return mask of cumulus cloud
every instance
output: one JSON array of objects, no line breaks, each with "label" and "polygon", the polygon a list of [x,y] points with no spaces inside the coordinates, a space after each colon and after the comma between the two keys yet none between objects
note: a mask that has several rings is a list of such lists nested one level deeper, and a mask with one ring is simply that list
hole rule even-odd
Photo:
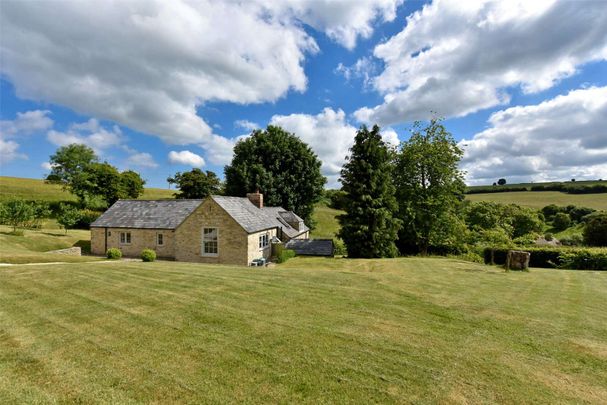
[{"label": "cumulus cloud", "polygon": [[480,1],[471,2],[451,1],[435,1],[408,17],[406,26],[402,31],[374,49],[374,55],[384,63],[384,70],[373,79],[373,85],[384,97],[384,103],[373,108],[362,108],[354,114],[361,122],[376,122],[387,124],[430,118],[432,111],[447,117],[462,116],[483,109],[509,103],[510,98],[507,89],[512,86],[520,86],[525,93],[535,93],[552,87],[560,80],[576,73],[577,67],[587,62],[607,59],[607,9],[602,1],[571,2],[563,1],[532,2],[528,1],[514,2]]},{"label": "cumulus cloud", "polygon": [[607,87],[593,87],[572,91],[536,105],[512,107],[492,114],[489,120],[490,127],[479,133],[469,140],[463,139],[460,144],[466,152],[461,167],[468,172],[468,180],[473,184],[490,184],[500,177],[504,177],[511,181],[544,181],[574,178],[607,178],[607,130],[605,126],[607,119]]},{"label": "cumulus cloud", "polygon": [[[353,144],[357,128],[346,122],[346,114],[340,108],[336,111],[330,108],[325,108],[322,112],[316,115],[302,114],[276,115],[271,118],[270,124],[280,126],[286,130],[295,134],[312,148],[322,162],[322,171],[328,180],[328,187],[338,187],[338,181],[341,169],[350,148]],[[389,127],[381,131],[383,139],[393,145],[398,144],[398,138],[395,131]]]},{"label": "cumulus cloud", "polygon": [[257,129],[260,127],[257,123],[246,120],[238,120],[234,122],[235,127],[243,129],[248,131],[252,131]]},{"label": "cumulus cloud", "polygon": [[0,164],[4,164],[16,159],[26,159],[27,156],[18,152],[19,143],[10,138],[20,138],[25,135],[29,135],[38,132],[43,131],[53,126],[53,120],[48,117],[51,111],[45,110],[31,110],[33,111],[18,112],[14,120],[0,120]]},{"label": "cumulus cloud", "polygon": [[95,118],[82,123],[75,123],[70,125],[67,131],[64,132],[53,130],[48,131],[47,136],[48,141],[57,146],[66,146],[73,143],[82,144],[89,146],[99,153],[104,150],[123,145],[125,140],[119,127],[115,126],[109,129],[103,128]]},{"label": "cumulus cloud", "polygon": [[363,57],[351,66],[346,66],[342,63],[338,64],[334,71],[337,74],[343,75],[347,82],[353,79],[362,80],[364,87],[369,87],[372,79],[377,71],[377,64],[369,57]]},{"label": "cumulus cloud", "polygon": [[151,154],[144,152],[135,153],[130,155],[127,159],[127,164],[130,166],[142,168],[154,168],[158,167],[158,165]]},{"label": "cumulus cloud", "polygon": [[178,152],[176,151],[171,151],[168,156],[169,162],[172,164],[176,164],[189,166],[199,168],[205,165],[204,159],[200,156],[194,153],[187,150]]}]

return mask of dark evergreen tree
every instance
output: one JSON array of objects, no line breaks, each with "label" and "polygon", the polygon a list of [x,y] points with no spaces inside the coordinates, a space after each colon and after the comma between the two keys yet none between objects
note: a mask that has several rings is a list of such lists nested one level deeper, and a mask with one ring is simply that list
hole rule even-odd
[{"label": "dark evergreen tree", "polygon": [[177,199],[201,199],[213,194],[221,194],[221,183],[215,172],[209,171],[203,172],[200,168],[195,168],[190,171],[182,173],[178,172],[172,177],[170,177],[166,180],[171,184],[176,184],[180,192],[174,194]]},{"label": "dark evergreen tree", "polygon": [[264,203],[269,206],[281,206],[298,214],[309,226],[313,226],[312,217],[314,206],[322,198],[324,185],[326,181],[320,170],[321,163],[317,156],[308,145],[295,135],[288,132],[277,126],[269,126],[264,130],[255,130],[249,138],[239,141],[234,148],[234,156],[231,164],[225,167],[225,190],[227,195],[244,197],[248,193],[258,190],[264,195]]},{"label": "dark evergreen tree", "polygon": [[394,217],[398,207],[395,197],[395,191],[392,179],[392,152],[382,139],[379,128],[376,124],[370,132],[366,126],[361,127],[356,135],[354,144],[341,173],[342,190],[346,193],[343,203],[346,213],[338,218],[341,225],[339,236],[344,242],[349,257],[358,258],[370,258],[393,257],[398,253],[395,243],[401,223],[399,219]]}]

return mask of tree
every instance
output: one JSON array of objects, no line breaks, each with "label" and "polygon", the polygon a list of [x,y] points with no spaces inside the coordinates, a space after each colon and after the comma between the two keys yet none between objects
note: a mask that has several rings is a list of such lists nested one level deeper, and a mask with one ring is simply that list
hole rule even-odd
[{"label": "tree", "polygon": [[248,193],[258,190],[264,194],[264,202],[270,206],[281,206],[298,214],[309,226],[313,226],[312,217],[314,206],[322,197],[325,180],[320,171],[321,163],[317,156],[310,147],[295,135],[286,131],[279,127],[269,125],[266,130],[255,130],[249,138],[239,141],[234,148],[234,156],[231,164],[225,167],[225,190],[227,195],[238,196],[244,196]]},{"label": "tree", "polygon": [[464,152],[457,146],[452,136],[445,128],[440,119],[434,118],[425,126],[420,122],[414,123],[410,139],[402,144],[401,150],[397,153],[394,179],[397,191],[397,199],[399,204],[398,217],[404,222],[399,237],[399,246],[402,251],[427,253],[430,246],[444,246],[446,242],[445,237],[450,233],[448,228],[455,230],[451,225],[457,223],[458,208],[463,200],[465,187],[462,172],[457,168]]},{"label": "tree", "polygon": [[178,172],[172,177],[170,177],[166,180],[171,184],[176,184],[180,192],[174,194],[177,199],[201,199],[213,194],[220,194],[221,190],[221,182],[214,172],[210,171],[203,172],[201,169],[195,168],[190,171],[182,173]]},{"label": "tree", "polygon": [[587,245],[592,246],[607,246],[607,212],[597,212],[587,216],[588,220],[584,228],[583,235],[584,241]]},{"label": "tree", "polygon": [[72,206],[67,204],[60,204],[59,212],[57,216],[57,222],[64,228],[66,233],[70,229],[76,225],[80,219],[81,215],[79,210]]},{"label": "tree", "polygon": [[72,144],[58,148],[54,155],[50,155],[51,172],[47,177],[47,181],[64,183],[66,186],[70,184],[74,178],[80,174],[93,163],[98,161],[98,158],[90,147],[80,144]]},{"label": "tree", "polygon": [[365,125],[360,128],[356,135],[354,144],[350,150],[350,154],[341,172],[342,189],[345,193],[343,202],[346,213],[338,217],[341,227],[339,234],[347,249],[348,257],[369,258],[392,257],[396,256],[398,252],[395,243],[401,223],[393,214],[397,211],[398,206],[395,197],[395,190],[392,181],[392,153],[382,139],[379,128],[376,124],[370,132]]},{"label": "tree", "polygon": [[120,179],[122,187],[122,193],[121,198],[127,198],[136,199],[143,194],[146,181],[142,179],[140,175],[136,172],[131,170],[127,170],[120,173]]},{"label": "tree", "polygon": [[13,232],[16,232],[17,228],[24,226],[35,218],[35,212],[31,205],[24,201],[23,200],[15,199],[3,203],[0,207],[0,218],[3,224],[7,224],[13,227]]},{"label": "tree", "polygon": [[506,179],[502,178],[499,178],[497,184],[501,186],[502,186],[506,184]]},{"label": "tree", "polygon": [[570,216],[566,213],[562,212],[555,214],[553,221],[553,228],[558,231],[562,231],[568,228],[571,224],[571,220]]}]

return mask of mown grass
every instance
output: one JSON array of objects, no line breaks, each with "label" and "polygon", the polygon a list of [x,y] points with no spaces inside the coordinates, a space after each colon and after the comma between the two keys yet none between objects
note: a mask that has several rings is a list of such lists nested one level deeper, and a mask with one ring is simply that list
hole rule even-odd
[{"label": "mown grass", "polygon": [[54,262],[74,262],[98,260],[89,256],[80,257],[46,253],[45,252],[76,246],[85,246],[90,243],[90,231],[86,230],[69,230],[66,234],[64,230],[56,229],[28,230],[18,230],[23,235],[14,235],[11,227],[5,226],[0,226],[0,263],[31,263]]},{"label": "mown grass", "polygon": [[573,205],[593,208],[596,209],[607,210],[607,193],[595,194],[569,194],[556,191],[544,191],[540,192],[524,191],[522,192],[488,193],[470,194],[466,195],[466,199],[473,201],[490,201],[507,204],[512,203],[533,208],[542,208],[547,205],[554,204],[561,206]]},{"label": "mown grass", "polygon": [[341,214],[343,214],[343,211],[330,208],[323,204],[318,204],[315,208],[313,218],[316,223],[316,227],[311,233],[311,237],[319,239],[331,239],[335,238],[338,231],[339,231],[340,227],[336,217]]},{"label": "mown grass", "polygon": [[389,260],[294,259],[276,268],[247,268],[179,263],[108,263],[49,266],[16,266],[0,269],[0,403],[83,402],[246,403],[407,403],[604,403],[607,396],[607,276],[596,272],[542,270],[520,273],[447,259],[411,258]]},{"label": "mown grass", "polygon": [[[23,178],[0,176],[0,201],[18,198],[26,200],[50,201],[76,201],[76,197],[64,190],[61,185],[47,183],[40,179]],[[173,194],[174,190],[151,188],[146,188],[140,199],[169,199],[174,198]]]}]

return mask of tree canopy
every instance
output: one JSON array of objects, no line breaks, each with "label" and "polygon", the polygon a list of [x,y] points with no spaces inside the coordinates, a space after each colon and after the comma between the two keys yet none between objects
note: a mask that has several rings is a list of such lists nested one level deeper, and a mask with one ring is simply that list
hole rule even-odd
[{"label": "tree canopy", "polygon": [[47,178],[51,181],[60,182],[64,184],[69,184],[92,164],[98,161],[98,158],[93,150],[88,146],[80,144],[71,144],[58,148],[54,154],[50,156],[51,171]]},{"label": "tree canopy", "polygon": [[314,204],[322,198],[323,188],[326,181],[320,170],[321,162],[311,148],[294,134],[288,132],[277,126],[269,126],[264,130],[256,130],[246,139],[239,141],[234,148],[234,156],[231,164],[225,167],[225,191],[227,195],[238,196],[244,196],[248,193],[258,190],[264,194],[264,203],[270,206],[281,206],[298,214],[309,226],[313,226],[312,219]]},{"label": "tree canopy", "polygon": [[175,184],[179,190],[179,193],[174,194],[177,199],[201,199],[213,194],[221,194],[221,182],[214,172],[210,171],[203,172],[200,168],[195,168],[188,172],[178,172],[172,177],[170,177],[166,180],[171,184]]},{"label": "tree canopy", "polygon": [[395,243],[401,221],[393,216],[398,206],[395,197],[395,190],[392,181],[392,153],[382,139],[379,128],[376,124],[370,132],[366,126],[362,126],[356,134],[354,144],[350,150],[350,154],[341,172],[342,190],[346,193],[343,197],[343,207],[346,212],[338,218],[341,225],[339,236],[344,242],[349,257],[374,258],[396,256],[398,252]]},{"label": "tree canopy", "polygon": [[414,122],[410,139],[403,143],[396,157],[395,181],[399,206],[398,216],[404,223],[399,236],[399,246],[402,251],[427,253],[430,245],[439,246],[446,244],[462,225],[457,210],[462,200],[465,187],[462,173],[457,166],[464,153],[457,145],[451,134],[446,130],[440,118],[433,118],[426,124]]}]

